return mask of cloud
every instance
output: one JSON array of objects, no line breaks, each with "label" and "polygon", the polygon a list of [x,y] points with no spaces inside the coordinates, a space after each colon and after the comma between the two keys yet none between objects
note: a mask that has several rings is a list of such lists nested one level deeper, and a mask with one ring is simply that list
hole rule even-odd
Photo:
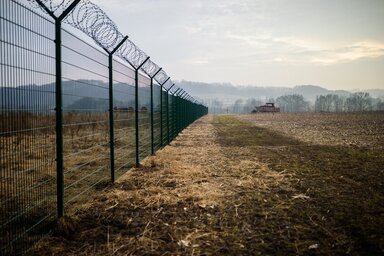
[{"label": "cloud", "polygon": [[186,62],[193,65],[205,65],[210,64],[211,61],[207,59],[191,59]]},{"label": "cloud", "polygon": [[240,43],[239,47],[247,47],[249,52],[262,54],[267,62],[275,62],[281,64],[295,65],[310,64],[331,65],[356,61],[365,58],[377,58],[384,57],[384,42],[368,40],[364,40],[350,43],[346,45],[342,45],[339,43],[322,41],[310,40],[306,38],[294,37],[293,36],[287,37],[272,36],[268,34],[253,35],[250,33],[234,33],[227,30],[226,38],[234,40]]},{"label": "cloud", "polygon": [[203,27],[202,26],[194,25],[179,25],[177,26],[188,33],[193,34],[201,32],[203,29]]},{"label": "cloud", "polygon": [[365,58],[377,58],[384,57],[384,43],[373,41],[360,41],[343,47],[331,49],[321,52],[312,58],[311,62],[325,65],[329,65],[341,63],[350,62]]},{"label": "cloud", "polygon": [[237,40],[241,43],[255,48],[263,49],[267,48],[272,49],[279,51],[280,50],[300,52],[301,51],[314,51],[323,50],[324,46],[318,42],[304,38],[294,37],[289,37],[273,36],[267,33],[262,32],[256,35],[252,35],[249,31],[244,31],[240,34],[241,33],[234,33],[228,30],[225,38]]},{"label": "cloud", "polygon": [[[179,78],[195,77],[201,80],[241,81],[241,83],[253,83],[259,81],[265,81],[272,84],[285,79],[294,83],[301,83],[305,82],[322,83],[328,82],[336,84],[345,79],[342,83],[357,86],[365,77],[368,82],[374,79],[383,85],[382,61],[376,61],[384,57],[384,37],[380,26],[383,22],[382,8],[383,0],[365,2],[357,0],[348,0],[348,6],[331,0],[308,1],[302,0],[283,1],[279,0],[202,0],[190,1],[168,0],[132,0],[128,1],[108,0],[92,0],[101,6],[116,23],[124,34],[128,34],[133,41],[161,64],[171,76],[173,72],[178,73]],[[359,67],[359,72],[352,70],[350,66]],[[362,79],[351,78],[353,73]],[[334,75],[322,73],[332,71]]]}]

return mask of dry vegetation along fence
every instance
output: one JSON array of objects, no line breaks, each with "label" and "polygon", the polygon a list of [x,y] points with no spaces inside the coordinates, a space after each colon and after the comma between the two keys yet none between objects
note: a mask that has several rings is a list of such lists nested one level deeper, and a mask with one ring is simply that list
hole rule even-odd
[{"label": "dry vegetation along fence", "polygon": [[[16,255],[24,253],[37,241],[50,230],[56,218],[74,211],[93,194],[103,188],[141,160],[167,144],[181,131],[193,121],[207,113],[207,108],[172,83],[168,75],[131,41],[121,35],[112,21],[95,5],[88,0],[62,1],[38,0],[24,1],[9,0],[0,2],[0,107],[0,209],[1,213],[0,232],[0,255]],[[79,29],[89,35],[99,47],[75,35],[67,29],[60,28],[63,22]]]}]

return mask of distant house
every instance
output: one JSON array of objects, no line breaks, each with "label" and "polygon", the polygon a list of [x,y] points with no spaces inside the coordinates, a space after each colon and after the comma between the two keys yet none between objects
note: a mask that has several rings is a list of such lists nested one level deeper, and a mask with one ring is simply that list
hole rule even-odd
[{"label": "distant house", "polygon": [[127,112],[132,113],[134,112],[134,108],[132,107],[127,107],[129,108],[123,107],[114,107],[114,112]]},{"label": "distant house", "polygon": [[254,111],[252,111],[253,113],[258,112],[280,112],[280,108],[279,107],[275,107],[274,103],[266,103],[265,105],[257,106],[256,106]]},{"label": "distant house", "polygon": [[114,107],[113,111],[114,109],[114,112],[124,112],[128,111],[128,108],[120,107]]}]

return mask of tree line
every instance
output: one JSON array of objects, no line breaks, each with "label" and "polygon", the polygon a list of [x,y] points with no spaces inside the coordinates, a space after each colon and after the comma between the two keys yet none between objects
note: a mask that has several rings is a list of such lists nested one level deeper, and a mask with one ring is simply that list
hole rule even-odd
[{"label": "tree line", "polygon": [[358,92],[350,94],[349,96],[340,96],[336,94],[318,95],[314,103],[305,99],[302,95],[298,94],[283,95],[276,98],[277,99],[271,98],[267,100],[262,100],[253,98],[245,99],[238,99],[234,101],[226,103],[218,99],[215,99],[204,103],[208,106],[211,113],[250,113],[257,106],[263,105],[267,102],[275,103],[280,109],[281,112],[308,112],[312,111],[319,112],[351,112],[374,111],[384,111],[384,99],[376,98],[371,97],[368,92]]},{"label": "tree line", "polygon": [[317,112],[351,112],[374,111],[384,111],[384,101],[379,98],[372,98],[369,93],[363,92],[352,93],[349,97],[342,97],[338,95],[332,94],[325,95],[321,95],[317,97],[315,102],[314,109]]}]

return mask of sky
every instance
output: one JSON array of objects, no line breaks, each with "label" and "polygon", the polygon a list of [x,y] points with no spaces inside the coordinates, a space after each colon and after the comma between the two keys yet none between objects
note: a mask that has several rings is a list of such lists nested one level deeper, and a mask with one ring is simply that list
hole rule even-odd
[{"label": "sky", "polygon": [[181,80],[230,83],[237,85],[276,86],[316,85],[331,89],[384,89],[384,0],[188,0],[91,0],[100,6],[117,25],[122,33],[128,35],[131,40],[149,55],[153,61],[163,68],[173,80]]}]

